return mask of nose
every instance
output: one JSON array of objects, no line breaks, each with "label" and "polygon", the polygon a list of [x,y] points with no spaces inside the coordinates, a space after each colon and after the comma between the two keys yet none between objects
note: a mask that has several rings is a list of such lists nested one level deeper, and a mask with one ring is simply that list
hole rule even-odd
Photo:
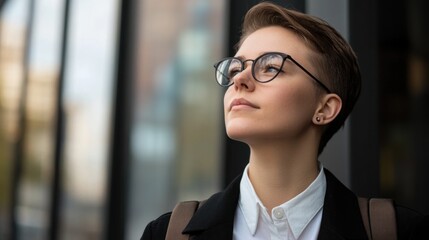
[{"label": "nose", "polygon": [[243,71],[238,74],[234,76],[234,86],[235,90],[239,90],[252,91],[254,90],[256,81],[253,77],[251,70],[251,66],[247,66]]}]

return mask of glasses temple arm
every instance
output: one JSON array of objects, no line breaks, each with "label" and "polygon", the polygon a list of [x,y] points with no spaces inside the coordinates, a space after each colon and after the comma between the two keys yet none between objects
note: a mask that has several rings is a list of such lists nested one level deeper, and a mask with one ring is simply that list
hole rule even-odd
[{"label": "glasses temple arm", "polygon": [[331,93],[331,92],[328,87],[319,80],[312,74],[307,70],[300,64],[290,56],[288,56],[289,59],[300,68],[314,80],[324,89],[329,93]]}]

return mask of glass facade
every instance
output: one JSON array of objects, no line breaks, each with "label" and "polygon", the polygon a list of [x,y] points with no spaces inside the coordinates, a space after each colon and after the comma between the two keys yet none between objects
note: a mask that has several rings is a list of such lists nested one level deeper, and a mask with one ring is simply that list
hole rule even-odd
[{"label": "glass facade", "polygon": [[28,28],[28,21],[30,5],[28,1],[22,0],[5,3],[0,12],[0,239],[9,239],[12,229],[10,229],[14,217],[11,207],[14,196],[13,191],[14,165],[15,161],[17,144],[20,139],[22,128],[20,122],[22,114],[22,103],[24,94],[23,89],[25,75],[24,70],[26,40]]},{"label": "glass facade", "polygon": [[59,235],[61,239],[102,239],[106,214],[106,198],[111,128],[112,120],[112,107],[114,92],[113,88],[116,74],[116,51],[119,16],[119,0],[76,0],[70,2],[69,23],[69,29],[66,50],[63,97],[64,119],[64,138],[62,158],[61,189],[59,208],[61,223],[59,227]]},{"label": "glass facade", "polygon": [[[27,1],[23,0],[7,1],[1,10],[0,47],[0,161],[0,239],[48,239],[53,237],[57,239],[103,239],[106,208],[106,189],[109,158],[112,114],[112,106],[116,73],[116,62],[120,2],[116,0],[104,1],[72,1],[70,8],[66,9],[66,1],[50,0]],[[61,164],[60,173],[56,173],[60,178],[60,201],[57,205],[53,203],[55,158],[55,151],[59,146],[63,150],[59,160]],[[59,206],[58,212],[60,221],[56,222],[56,234],[52,234],[52,206]],[[64,138],[57,142],[58,113],[63,116]],[[67,45],[63,46],[63,34],[66,30],[68,34]],[[68,19],[69,25],[65,26],[64,17],[69,10]],[[64,70],[64,78],[60,79],[62,66]],[[62,56],[65,47],[67,54]]]},{"label": "glass facade", "polygon": [[214,62],[223,56],[224,48],[223,41],[225,18],[225,1],[197,1],[193,0],[167,1],[148,0],[140,3],[138,24],[135,87],[131,136],[131,160],[129,186],[126,239],[136,239],[140,237],[144,226],[151,220],[172,209],[178,200],[206,198],[220,188],[221,180],[221,154],[222,118],[221,114],[222,91],[214,79]]},{"label": "glass facade", "polygon": [[18,195],[16,208],[18,233],[17,238],[22,239],[46,239],[48,235],[48,229],[51,203],[52,177],[52,162],[55,144],[55,119],[58,76],[60,67],[59,58],[60,60],[63,11],[63,1],[47,0],[33,2],[31,25],[28,46],[27,71],[24,102],[22,152],[22,166],[18,183]]},{"label": "glass facade", "polygon": [[[241,163],[247,163],[246,150],[225,138],[223,125],[222,104],[223,89],[215,82],[213,64],[232,50],[238,36],[244,12],[259,1],[189,0],[6,0],[0,2],[0,239],[139,239],[147,223],[173,208],[179,200],[203,200],[219,190],[242,169]],[[341,2],[343,15],[335,14],[340,29],[355,46],[364,46],[357,53],[365,69],[363,92],[357,105],[358,115],[351,115],[350,134],[344,135],[344,144],[325,154],[342,179],[362,179],[348,183],[354,189],[369,187],[363,180],[372,178],[378,195],[395,198],[399,203],[429,214],[428,175],[424,172],[428,168],[427,137],[429,131],[426,121],[429,115],[428,31],[424,24],[427,20],[428,1],[418,0],[389,2],[384,0],[373,4],[360,3],[373,14],[361,15],[356,1]],[[320,16],[338,11],[312,0],[297,0],[286,3]],[[359,34],[363,24],[357,26],[355,17],[378,24],[374,34]],[[354,157],[362,148],[362,141],[375,143],[371,151],[365,150],[370,159]],[[357,161],[364,162],[361,169],[354,169]],[[372,169],[363,165],[371,161]],[[374,47],[366,43],[378,42]]]},{"label": "glass facade", "polygon": [[415,0],[411,1],[398,1],[393,5],[387,1],[381,2],[389,7],[389,11],[384,11],[379,15],[380,29],[379,37],[380,61],[380,116],[381,184],[383,194],[394,198],[401,204],[412,207],[427,214],[429,213],[429,195],[427,189],[429,189],[429,178],[426,172],[429,166],[429,152],[427,151],[429,130],[427,122],[429,115],[429,50],[427,42],[429,41],[429,32],[426,24],[429,20],[427,13],[429,9],[429,2],[422,0]]}]

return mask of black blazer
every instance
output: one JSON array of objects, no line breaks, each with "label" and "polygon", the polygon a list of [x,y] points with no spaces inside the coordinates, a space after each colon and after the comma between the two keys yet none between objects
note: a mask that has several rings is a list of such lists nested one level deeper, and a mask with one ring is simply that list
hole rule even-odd
[{"label": "black blazer", "polygon": [[[368,239],[366,234],[356,196],[339,181],[335,177],[332,173],[325,169],[325,173],[327,182],[327,186],[320,229],[318,239],[334,240],[339,239]],[[234,217],[239,197],[240,184],[241,176],[233,181],[225,190],[216,194],[209,198],[205,204],[196,212],[183,232],[192,235],[194,240],[227,240],[232,239]],[[416,234],[421,234],[428,229],[423,226],[427,226],[428,218],[423,222],[424,217],[413,211],[402,207],[396,206],[398,233],[399,239],[429,239]],[[165,239],[166,232],[171,214],[171,212],[161,216],[147,225],[143,234],[140,240],[161,240]]]}]

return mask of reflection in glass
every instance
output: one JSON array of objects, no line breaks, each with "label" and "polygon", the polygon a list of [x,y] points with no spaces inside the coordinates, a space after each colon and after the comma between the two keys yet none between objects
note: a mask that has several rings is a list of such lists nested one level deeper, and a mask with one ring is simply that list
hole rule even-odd
[{"label": "reflection in glass", "polygon": [[20,111],[20,102],[23,95],[24,69],[23,65],[24,61],[28,11],[29,7],[29,2],[24,0],[16,0],[14,1],[7,1],[1,10],[0,15],[0,239],[9,239],[10,231],[9,227],[10,225],[9,219],[12,209],[10,209],[11,203],[11,182],[13,169],[14,151],[17,142],[20,129],[19,123]]},{"label": "reflection in glass", "polygon": [[429,165],[428,137],[429,133],[428,119],[429,115],[429,44],[429,32],[427,26],[429,19],[429,2],[421,0],[415,1],[404,1],[399,4],[389,5],[389,11],[380,11],[379,18],[380,33],[378,37],[380,44],[379,48],[380,52],[380,110],[380,139],[381,161],[380,168],[381,190],[383,195],[394,198],[396,202],[402,205],[411,207],[424,214],[429,214],[429,176],[427,172]]},{"label": "reflection in glass", "polygon": [[24,119],[25,125],[23,152],[23,165],[18,187],[19,191],[17,209],[18,239],[46,239],[48,235],[52,184],[52,173],[53,155],[55,143],[55,115],[59,65],[63,6],[63,1],[51,0],[39,0],[35,2],[29,46],[28,73],[28,81],[26,89],[25,115]]},{"label": "reflection in glass", "polygon": [[70,3],[70,22],[65,71],[64,85],[65,133],[63,159],[62,179],[63,183],[60,207],[60,217],[61,221],[59,235],[61,239],[102,239],[106,202],[106,177],[110,139],[111,115],[113,85],[115,69],[115,60],[118,12],[119,5],[117,0],[77,0]]},{"label": "reflection in glass", "polygon": [[223,32],[225,1],[197,1],[193,0],[167,1],[148,0],[141,2],[139,16],[138,53],[136,60],[137,77],[135,81],[134,104],[131,146],[132,158],[130,169],[126,239],[138,239],[142,233],[142,227],[161,214],[170,210],[178,200],[204,199],[220,188],[220,152],[221,126],[221,91],[213,77],[213,63],[223,55]]}]

